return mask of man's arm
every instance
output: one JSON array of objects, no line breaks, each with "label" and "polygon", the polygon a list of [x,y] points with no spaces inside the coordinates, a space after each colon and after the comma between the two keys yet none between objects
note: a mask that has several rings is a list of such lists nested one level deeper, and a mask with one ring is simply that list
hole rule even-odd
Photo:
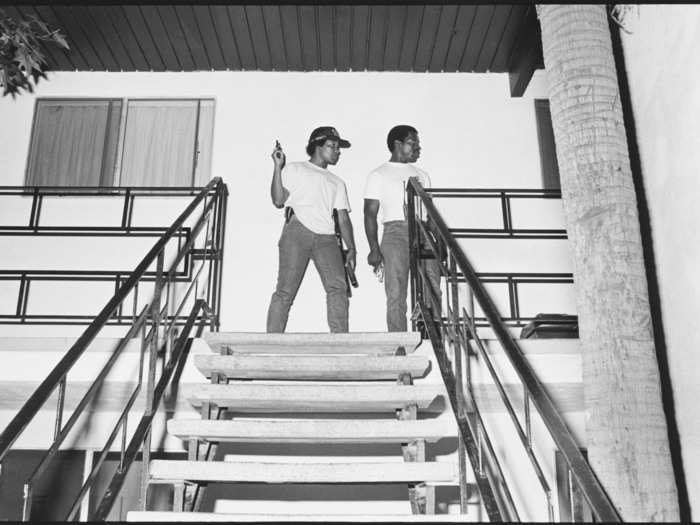
[{"label": "man's arm", "polygon": [[271,185],[271,198],[275,207],[282,208],[284,204],[289,196],[289,192],[282,184],[281,172],[285,164],[286,158],[284,153],[280,147],[276,147],[271,155],[274,164],[273,175]]},{"label": "man's arm", "polygon": [[383,262],[383,256],[380,249],[378,239],[378,228],[377,217],[380,204],[379,200],[364,198],[364,223],[366,236],[370,247],[370,252],[367,259],[369,264],[375,269]]},{"label": "man's arm", "polygon": [[347,251],[346,260],[348,265],[354,270],[356,266],[356,251],[352,223],[347,209],[338,209],[338,222],[342,239],[347,247]]}]

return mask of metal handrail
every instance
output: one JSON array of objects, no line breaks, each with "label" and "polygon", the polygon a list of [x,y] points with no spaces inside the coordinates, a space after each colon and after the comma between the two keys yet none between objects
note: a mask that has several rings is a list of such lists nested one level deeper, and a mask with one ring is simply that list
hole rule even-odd
[{"label": "metal handrail", "polygon": [[[59,362],[42,382],[0,435],[0,461],[5,455],[56,389],[58,389],[58,402],[54,441],[30,479],[40,476],[87,405],[95,395],[110,370],[130,339],[141,329],[142,342],[138,383],[101,454],[97,469],[102,464],[120,428],[122,429],[122,448],[126,438],[126,424],[128,412],[140,391],[145,347],[150,346],[146,414],[152,416],[162,393],[154,392],[155,374],[157,355],[165,348],[165,359],[180,358],[184,335],[188,334],[198,312],[203,309],[214,330],[218,329],[219,321],[218,317],[220,298],[217,294],[221,279],[221,262],[223,247],[227,189],[220,178],[215,178],[201,190],[160,238]],[[131,292],[137,290],[139,281],[156,262],[154,299],[137,318],[135,309],[133,325],[117,347],[65,425],[61,422],[68,373],[90,344]],[[179,305],[174,309],[172,302],[170,284],[178,274],[177,266],[194,248],[195,239],[205,226],[204,257],[201,265]],[[206,294],[212,305],[212,310],[200,299],[195,299],[195,307],[185,323],[185,328],[173,350],[173,335],[176,321],[187,299],[199,283],[198,278],[207,260],[206,251],[214,248],[218,250],[217,257],[209,259],[210,269],[207,273]],[[201,203],[201,214],[189,233],[187,242],[181,246],[167,272],[163,268],[165,247],[174,236],[180,234],[184,224]],[[29,519],[31,502],[31,481],[25,487],[24,520]],[[72,518],[87,488],[83,486],[79,498],[69,514]],[[145,334],[146,314],[149,310],[151,322],[149,334]],[[158,342],[161,319],[165,324],[162,336],[164,342],[162,346]],[[164,288],[166,292],[165,304],[161,306],[160,301]],[[120,469],[124,459],[123,449]],[[169,315],[175,309],[176,315]],[[212,198],[206,199],[213,192]],[[89,482],[94,480],[92,474]]]},{"label": "metal handrail", "polygon": [[[419,266],[421,255],[419,238],[431,239],[423,227],[416,201],[425,210],[427,219],[445,250],[431,242],[436,257],[443,255],[449,256],[450,266],[446,273],[449,279],[458,270],[466,281],[508,358],[523,384],[527,414],[530,400],[539,413],[554,442],[559,449],[596,519],[603,521],[621,521],[620,517],[577,445],[560,414],[516,342],[511,336],[496,307],[469,261],[432,201],[417,179],[411,178],[407,187],[407,194],[412,298],[423,320],[424,326],[437,357],[459,425],[461,438],[460,447],[473,448],[472,440],[479,438],[478,430],[484,433],[486,452],[491,446],[483,424],[470,428],[459,419],[465,419],[460,409],[464,403],[468,404],[475,417],[480,419],[468,376],[467,388],[461,388],[461,365],[454,374],[441,338],[436,328],[432,313],[424,299],[423,284],[426,275]],[[469,358],[466,332],[457,337],[460,313],[448,302],[448,313],[452,318],[452,330],[448,330],[454,339],[461,339],[461,344],[455,344],[455,362],[461,360],[460,350],[464,348],[467,362]],[[475,472],[479,489],[486,505],[499,492],[499,488],[491,485],[484,487],[483,472]],[[466,331],[472,336],[476,336],[476,328],[466,311],[463,312]],[[519,437],[526,437],[524,444],[527,450],[530,446],[529,422],[524,436],[520,425],[515,416]],[[510,515],[504,505],[497,505],[500,519],[514,520],[518,517]],[[552,521],[551,495],[548,494],[549,516]],[[480,466],[482,449],[479,442],[478,459]],[[456,296],[456,282],[453,282],[453,298]],[[473,468],[474,464],[473,454],[469,454]],[[537,463],[533,456],[529,454],[530,459]]]},{"label": "metal handrail", "polygon": [[[206,301],[200,299],[196,301],[170,358],[165,366],[160,379],[154,388],[153,409],[144,415],[138,425],[121,459],[120,466],[114,474],[104,495],[91,519],[95,521],[102,521],[106,520],[123,486],[130,467],[135,460],[139,450],[143,445],[149,432],[158,406],[172,377],[174,371],[179,367],[182,360],[187,354],[187,350],[191,344],[190,334],[200,309],[213,321],[214,317]],[[200,337],[203,327],[200,323],[196,337]],[[147,468],[144,461],[144,470]]]}]

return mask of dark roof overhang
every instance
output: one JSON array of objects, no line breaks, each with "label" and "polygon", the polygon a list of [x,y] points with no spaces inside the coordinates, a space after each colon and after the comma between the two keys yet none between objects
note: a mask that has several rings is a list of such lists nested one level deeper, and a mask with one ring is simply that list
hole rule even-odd
[{"label": "dark roof overhang", "polygon": [[511,95],[521,96],[535,69],[542,67],[541,41],[534,6],[525,4],[479,5],[417,4],[356,5],[328,4],[265,4],[247,5],[162,3],[147,5],[92,2],[77,4],[58,3],[5,5],[1,8],[10,16],[20,18],[34,16],[63,31],[71,48],[67,52],[55,46],[44,46],[51,69],[61,71],[208,71],[212,70],[305,71],[374,71],[511,73]]}]

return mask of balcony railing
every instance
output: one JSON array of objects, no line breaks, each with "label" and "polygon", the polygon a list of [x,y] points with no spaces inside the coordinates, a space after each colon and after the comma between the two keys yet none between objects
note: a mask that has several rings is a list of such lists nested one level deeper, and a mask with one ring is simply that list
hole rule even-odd
[{"label": "balcony railing", "polygon": [[[153,199],[163,199],[176,205],[176,199],[191,199],[201,192],[202,188],[176,187],[52,187],[0,186],[0,202],[7,210],[10,199],[29,201],[14,212],[10,222],[6,214],[3,220],[13,224],[0,224],[0,238],[29,237],[33,246],[40,247],[40,242],[55,238],[69,241],[80,239],[80,243],[70,248],[72,262],[69,269],[45,268],[40,269],[14,268],[0,268],[0,283],[16,283],[15,307],[0,312],[0,324],[43,325],[88,325],[94,320],[93,312],[77,313],[69,307],[68,301],[56,301],[57,307],[51,312],[33,313],[30,307],[32,296],[38,286],[50,284],[87,283],[110,283],[114,294],[128,279],[133,268],[119,268],[119,262],[103,261],[97,270],[85,269],[82,259],[92,249],[91,244],[101,238],[124,239],[137,239],[152,238],[155,242],[168,231],[168,226],[139,225],[133,215],[148,211]],[[79,210],[98,199],[122,202],[111,211],[116,215],[108,221],[110,225],[89,225],[86,218],[80,225],[55,225],[46,208],[73,197]],[[219,313],[221,278],[220,254],[215,247],[204,248],[192,245],[172,275],[172,283],[188,283],[192,281],[196,262],[206,259],[213,266],[207,286],[211,288],[212,312]],[[156,280],[155,268],[149,268],[141,276],[128,301],[121,303],[105,324],[129,326],[143,306]],[[169,238],[173,252],[180,252],[192,237],[192,226],[184,223]],[[217,190],[211,188],[207,198],[214,199],[213,220],[219,220],[225,203],[215,199]],[[35,255],[31,263],[39,262],[48,267],[53,265],[53,254],[49,251]],[[187,315],[181,314],[174,321],[181,326],[187,321]],[[27,214],[24,221],[16,221],[22,212]],[[107,219],[107,213],[100,211],[100,221]],[[217,223],[223,235],[225,225]]]},{"label": "balcony railing", "polygon": [[[142,459],[142,499],[144,498],[151,448],[152,423],[159,405],[174,374],[187,355],[193,334],[200,335],[205,326],[218,331],[221,273],[224,243],[227,190],[221,179],[215,178],[205,187],[195,192],[190,203],[169,228],[165,230],[134,270],[117,282],[115,293],[31,396],[0,435],[0,461],[6,455],[16,441],[45,406],[50,397],[56,392],[55,423],[51,444],[31,476],[24,483],[23,521],[31,520],[33,489],[64,442],[99,391],[125,348],[134,339],[140,342],[139,369],[132,391],[93,466],[66,516],[65,521],[73,520],[86,500],[115,441],[120,438],[120,459],[118,468],[90,520],[106,520],[130,468],[140,450]],[[100,332],[120,315],[129,329],[71,414],[64,423],[64,402],[68,375]],[[129,302],[140,284],[147,280],[153,280],[154,290],[150,301],[137,312]],[[133,434],[128,437],[128,422],[134,411],[135,401],[145,389],[145,407]],[[129,202],[143,190],[110,189],[108,193],[123,195],[125,199],[123,234],[129,227]],[[32,217],[36,217],[41,204],[40,197],[57,189],[33,189],[34,200]],[[177,238],[182,240],[166,268],[165,251],[169,242]],[[186,280],[178,268],[188,257],[192,262]],[[174,284],[183,280],[190,282],[183,294],[177,294]],[[158,189],[153,191],[168,195],[184,192]],[[191,228],[185,232],[185,222],[193,221]],[[203,240],[201,249],[194,248],[198,239]],[[74,190],[62,188],[61,192],[74,194]],[[128,309],[133,311],[131,315],[121,315]],[[94,195],[95,189],[84,193]]]}]

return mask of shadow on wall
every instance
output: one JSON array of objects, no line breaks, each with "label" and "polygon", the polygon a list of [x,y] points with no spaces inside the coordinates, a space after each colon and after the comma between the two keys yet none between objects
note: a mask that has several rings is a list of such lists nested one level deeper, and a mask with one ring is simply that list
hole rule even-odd
[{"label": "shadow on wall", "polygon": [[670,374],[657,271],[649,209],[645,189],[640,154],[623,50],[620,35],[620,28],[609,18],[613,50],[618,76],[621,101],[628,144],[632,174],[637,200],[644,261],[645,265],[655,345],[661,385],[662,401],[666,418],[670,452],[678,494],[680,517],[681,522],[691,522],[691,510],[682,457],[680,439],[675,412],[675,406]]}]

